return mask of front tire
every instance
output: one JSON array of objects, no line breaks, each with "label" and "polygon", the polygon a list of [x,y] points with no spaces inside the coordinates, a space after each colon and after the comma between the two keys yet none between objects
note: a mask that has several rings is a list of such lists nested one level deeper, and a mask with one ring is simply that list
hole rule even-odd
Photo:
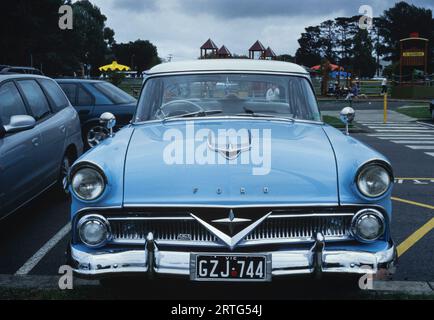
[{"label": "front tire", "polygon": [[67,152],[66,152],[62,159],[59,176],[58,181],[58,185],[57,190],[58,188],[59,193],[67,197],[69,196],[69,194],[68,181],[67,181],[70,168],[74,160],[75,160],[73,156]]}]

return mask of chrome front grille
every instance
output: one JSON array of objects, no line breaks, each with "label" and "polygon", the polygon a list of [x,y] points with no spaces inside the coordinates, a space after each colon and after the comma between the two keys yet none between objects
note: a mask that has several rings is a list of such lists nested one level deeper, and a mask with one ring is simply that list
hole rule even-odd
[{"label": "chrome front grille", "polygon": [[144,242],[149,232],[153,233],[154,239],[158,242],[178,242],[183,241],[202,242],[217,242],[217,238],[207,230],[194,219],[189,217],[184,218],[172,218],[158,219],[136,218],[129,219],[115,218],[109,219],[112,233],[113,241],[118,243],[123,242]]},{"label": "chrome front grille", "polygon": [[266,220],[244,239],[247,241],[268,240],[284,239],[293,240],[302,240],[307,241],[313,239],[314,233],[316,232],[320,232],[325,236],[326,240],[336,240],[350,237],[351,220],[353,215],[322,215],[289,215],[285,216],[273,215]]},{"label": "chrome front grille", "polygon": [[[239,246],[254,245],[260,243],[305,242],[313,241],[314,232],[321,232],[327,241],[348,240],[351,236],[351,223],[353,214],[287,214],[277,213],[271,215],[260,225],[242,240]],[[223,246],[221,241],[197,221],[193,217],[166,217],[162,218],[138,217],[108,217],[111,228],[113,243],[134,244],[144,244],[148,235],[151,231],[157,243],[166,244],[217,246]]]}]

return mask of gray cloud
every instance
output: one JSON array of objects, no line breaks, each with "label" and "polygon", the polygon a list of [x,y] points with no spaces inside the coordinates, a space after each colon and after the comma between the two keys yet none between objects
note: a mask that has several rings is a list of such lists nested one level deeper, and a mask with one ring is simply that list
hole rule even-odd
[{"label": "gray cloud", "polygon": [[149,11],[153,11],[157,9],[158,7],[158,2],[155,0],[116,0],[113,4],[113,8],[118,9],[124,9],[128,11],[138,12]]},{"label": "gray cloud", "polygon": [[[277,54],[289,53],[294,54],[298,47],[297,39],[307,26],[317,25],[323,21],[341,16],[348,16],[357,15],[360,6],[366,4],[371,5],[375,16],[380,15],[386,9],[394,6],[397,1],[388,0],[257,0],[90,0],[95,3],[108,18],[107,24],[116,31],[115,39],[119,42],[133,41],[139,38],[149,40],[157,46],[160,56],[165,58],[169,54],[173,54],[176,60],[193,59],[199,57],[199,48],[208,38],[212,38],[220,47],[224,43],[233,53],[242,54],[247,54],[247,50],[258,38],[265,46],[271,46]],[[434,5],[434,0],[416,0],[407,2],[432,9]]]},{"label": "gray cloud", "polygon": [[[113,7],[136,12],[141,11],[153,11],[159,8],[161,3],[170,3],[172,7],[186,14],[205,14],[217,17],[221,19],[248,18],[275,16],[285,16],[289,17],[298,16],[323,16],[338,11],[348,16],[351,16],[359,14],[358,10],[361,5],[368,5],[372,6],[375,15],[379,15],[388,7],[392,6],[397,1],[389,0],[315,0],[207,0],[171,0],[167,1],[159,0],[116,0]],[[433,8],[432,0],[411,0],[407,2],[426,7]]]}]

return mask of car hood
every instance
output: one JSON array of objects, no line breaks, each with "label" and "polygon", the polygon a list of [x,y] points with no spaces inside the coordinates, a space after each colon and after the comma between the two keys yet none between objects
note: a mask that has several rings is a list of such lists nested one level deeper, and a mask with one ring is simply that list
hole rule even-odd
[{"label": "car hood", "polygon": [[[177,206],[218,205],[225,206],[299,204],[338,204],[336,161],[331,145],[321,125],[317,124],[271,120],[250,120],[232,119],[218,120],[204,119],[196,121],[169,121],[165,123],[150,123],[136,126],[127,151],[124,175],[124,206]],[[228,161],[220,147],[228,149],[217,140],[224,135],[222,130],[231,130],[248,133],[249,141],[258,136],[271,135],[271,140],[260,140],[259,146],[266,144],[270,147],[258,150],[271,155],[253,158],[253,152],[257,152],[257,144],[250,144],[250,150],[240,140],[232,148],[244,150],[236,160]],[[206,163],[201,155],[214,157],[216,164]],[[194,153],[197,157],[192,159]]]}]

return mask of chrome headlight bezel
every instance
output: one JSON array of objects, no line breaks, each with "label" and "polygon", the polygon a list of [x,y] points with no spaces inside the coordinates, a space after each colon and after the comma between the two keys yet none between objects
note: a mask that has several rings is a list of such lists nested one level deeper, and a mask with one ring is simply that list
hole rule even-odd
[{"label": "chrome headlight bezel", "polygon": [[[91,248],[100,248],[107,244],[111,239],[112,235],[111,228],[109,221],[104,217],[100,215],[93,214],[84,216],[78,221],[76,231],[77,229],[77,235],[79,240],[85,245]],[[90,243],[86,241],[82,235],[82,228],[88,223],[97,223],[105,227],[106,231],[105,232],[106,234],[99,243]]]},{"label": "chrome headlight bezel", "polygon": [[[357,172],[355,178],[355,184],[357,189],[361,195],[367,198],[374,199],[379,198],[385,195],[390,189],[393,184],[394,180],[393,172],[392,168],[390,164],[384,161],[377,160],[373,160],[366,163],[361,166]],[[364,191],[362,187],[360,186],[363,176],[366,171],[374,167],[384,170],[387,175],[389,180],[386,188],[380,192],[374,194],[370,194]]]},{"label": "chrome headlight bezel", "polygon": [[[386,231],[386,219],[384,215],[379,211],[375,209],[370,208],[368,209],[364,209],[357,212],[352,219],[351,226],[351,233],[354,238],[360,242],[369,243],[375,242],[384,236]],[[380,230],[377,236],[371,239],[367,239],[358,234],[357,229],[358,223],[364,219],[368,218],[370,216],[375,217],[379,222],[381,226]]]},{"label": "chrome headlight bezel", "polygon": [[[102,169],[98,166],[92,163],[87,162],[83,162],[74,166],[71,171],[69,177],[69,183],[71,187],[72,192],[79,200],[89,202],[95,201],[103,195],[106,189],[107,183],[107,179],[105,174]],[[93,170],[99,177],[102,183],[101,190],[97,195],[91,198],[90,197],[86,197],[79,193],[74,187],[74,179],[78,173],[83,170]]]}]

